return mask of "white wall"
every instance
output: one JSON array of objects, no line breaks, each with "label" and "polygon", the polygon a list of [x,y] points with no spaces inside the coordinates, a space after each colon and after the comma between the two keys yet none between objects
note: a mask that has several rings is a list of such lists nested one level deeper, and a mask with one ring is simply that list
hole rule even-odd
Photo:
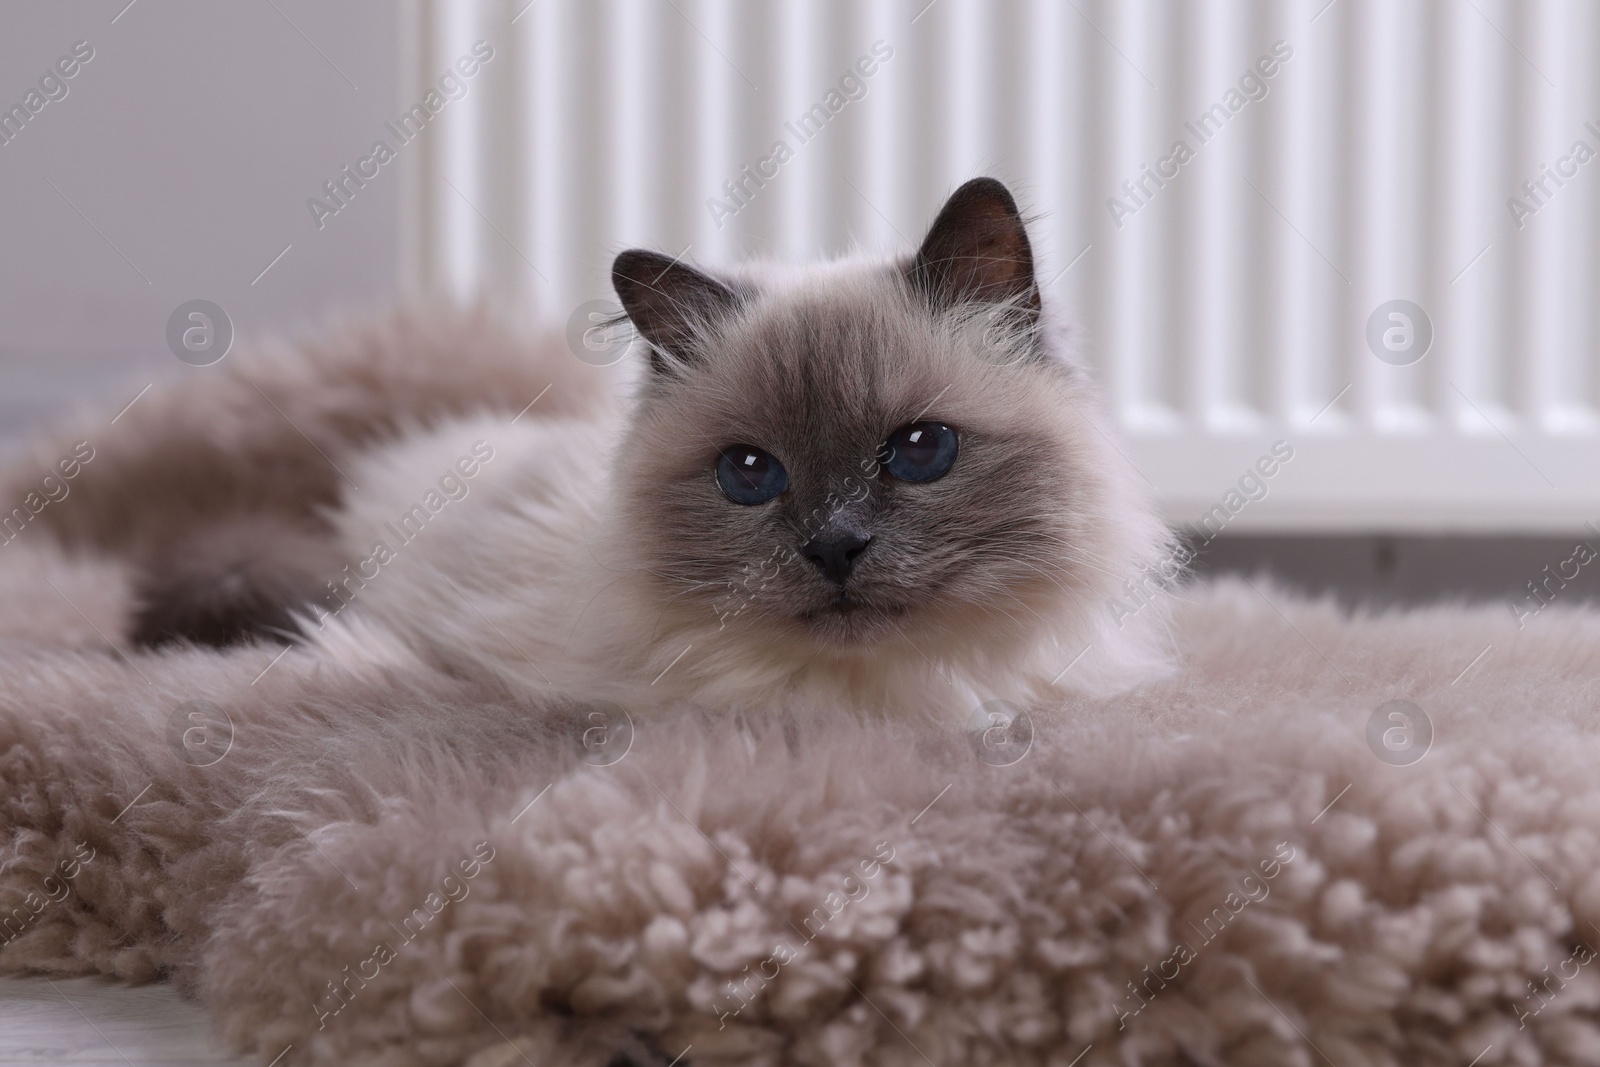
[{"label": "white wall", "polygon": [[[397,291],[399,174],[384,174],[319,232],[305,203],[338,169],[364,153],[394,109],[399,77],[398,10],[389,0],[211,2],[200,0],[106,0],[72,4],[14,1],[0,6],[0,107],[15,105],[75,42],[87,41],[95,54],[67,84],[67,96],[46,104],[9,143],[0,144],[0,436],[12,436],[76,401],[113,402],[164,376],[205,372],[178,362],[165,343],[166,318],[183,301],[204,297],[223,307],[241,333],[303,331],[341,308],[380,305]],[[287,246],[290,250],[262,277],[257,276]]]}]

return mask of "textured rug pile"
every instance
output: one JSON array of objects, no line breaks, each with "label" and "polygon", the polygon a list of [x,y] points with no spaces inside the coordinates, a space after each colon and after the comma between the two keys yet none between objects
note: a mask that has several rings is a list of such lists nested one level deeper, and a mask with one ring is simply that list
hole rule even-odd
[{"label": "textured rug pile", "polygon": [[[172,980],[207,1006],[222,1034],[266,1063],[601,1067],[945,1065],[1519,1065],[1600,1063],[1600,615],[1556,605],[1519,624],[1505,605],[1352,617],[1257,582],[1183,589],[1173,617],[1182,671],[1118,698],[1034,710],[1031,737],[991,747],[961,732],[846,717],[761,722],[731,709],[683,709],[636,721],[596,755],[591,708],[520,704],[471,678],[326,660],[269,646],[121,655],[130,608],[114,531],[77,531],[66,522],[31,525],[0,549],[0,970]],[[119,429],[102,423],[73,493],[116,471]],[[0,477],[9,492],[40,477],[54,444]]]}]

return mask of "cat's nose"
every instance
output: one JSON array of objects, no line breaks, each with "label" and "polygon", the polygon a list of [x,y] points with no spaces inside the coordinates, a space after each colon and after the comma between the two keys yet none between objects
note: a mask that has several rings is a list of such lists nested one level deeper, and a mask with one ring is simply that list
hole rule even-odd
[{"label": "cat's nose", "polygon": [[821,532],[801,547],[801,553],[819,567],[829,580],[843,584],[850,574],[856,560],[872,541],[871,535],[849,530],[834,529]]}]

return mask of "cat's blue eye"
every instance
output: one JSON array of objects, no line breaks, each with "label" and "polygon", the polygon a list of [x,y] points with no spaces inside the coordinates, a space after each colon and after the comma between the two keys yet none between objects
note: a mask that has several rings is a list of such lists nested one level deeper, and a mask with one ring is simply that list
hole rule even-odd
[{"label": "cat's blue eye", "polygon": [[717,481],[724,494],[733,502],[743,505],[755,505],[767,502],[782,493],[787,487],[787,473],[781,462],[773,455],[753,446],[733,445],[723,450],[717,463]]},{"label": "cat's blue eye", "polygon": [[952,468],[959,450],[959,438],[956,429],[940,422],[924,421],[906,425],[894,431],[884,443],[882,461],[889,474],[898,479],[911,482],[929,482],[940,478]]}]

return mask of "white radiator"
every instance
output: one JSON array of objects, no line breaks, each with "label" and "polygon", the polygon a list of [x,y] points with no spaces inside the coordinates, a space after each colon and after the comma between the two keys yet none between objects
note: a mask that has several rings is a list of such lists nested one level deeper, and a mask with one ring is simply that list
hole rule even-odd
[{"label": "white radiator", "polygon": [[[416,0],[407,37],[408,100],[419,99],[481,38],[495,55],[408,149],[405,273],[411,287],[490,295],[562,323],[582,301],[608,295],[608,263],[625,246],[650,245],[713,267],[756,254],[799,260],[864,248],[910,249],[949,190],[978,173],[1006,179],[1031,211],[1045,295],[1085,328],[1085,356],[1109,391],[1129,454],[1175,522],[1194,523],[1221,502],[1232,530],[1571,530],[1600,517],[1600,311],[1600,105],[1600,4],[1312,0],[1265,3],[1079,0],[515,0],[475,3]],[[1280,440],[1294,453],[1270,478],[1240,480]],[[1397,299],[1423,309],[1428,322],[1380,316],[1368,342],[1372,313]]]}]

